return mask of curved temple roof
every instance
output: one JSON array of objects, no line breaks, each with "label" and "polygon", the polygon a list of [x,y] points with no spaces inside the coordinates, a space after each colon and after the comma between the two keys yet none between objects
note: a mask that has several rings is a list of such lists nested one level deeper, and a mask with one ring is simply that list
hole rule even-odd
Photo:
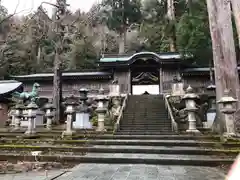
[{"label": "curved temple roof", "polygon": [[5,81],[0,81],[0,96],[4,95],[9,94],[15,91],[21,86],[22,86],[22,82],[20,82],[13,80],[5,80],[7,81],[3,80]]},{"label": "curved temple roof", "polygon": [[[114,55],[107,55],[104,57],[100,59],[100,62],[106,63],[109,62],[126,62],[131,60],[138,56],[145,55],[149,55],[154,56],[159,59],[165,60],[170,59],[181,59],[184,57],[179,53],[160,53],[160,54],[152,52],[140,52],[132,55]],[[190,58],[193,56],[189,54],[186,54],[185,56],[186,58]]]}]

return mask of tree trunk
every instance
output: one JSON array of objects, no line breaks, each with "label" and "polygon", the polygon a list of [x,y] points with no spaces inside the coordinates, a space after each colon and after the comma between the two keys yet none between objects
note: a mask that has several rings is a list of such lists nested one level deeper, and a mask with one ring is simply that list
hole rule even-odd
[{"label": "tree trunk", "polygon": [[124,54],[125,52],[126,37],[126,31],[124,30],[121,34],[120,32],[119,43],[119,54]]},{"label": "tree trunk", "polygon": [[235,22],[237,30],[239,43],[239,49],[240,47],[240,1],[238,0],[231,0],[232,4],[233,14],[234,14]]},{"label": "tree trunk", "polygon": [[40,67],[41,61],[41,48],[39,44],[38,43],[37,54],[37,63],[38,67]]},{"label": "tree trunk", "polygon": [[62,115],[63,115],[61,103],[62,103],[62,87],[61,76],[62,78],[61,65],[62,63],[60,57],[63,52],[63,37],[65,32],[66,32],[65,27],[62,23],[62,22],[66,15],[66,9],[67,3],[66,5],[66,0],[57,0],[56,2],[58,7],[55,12],[54,23],[56,30],[55,32],[57,32],[56,37],[57,35],[57,40],[55,49],[54,66],[54,71],[53,90],[53,102],[56,109],[55,122],[58,124],[61,120]]},{"label": "tree trunk", "polygon": [[56,50],[54,60],[54,72],[53,89],[53,103],[56,109],[55,119],[55,123],[58,124],[59,124],[60,120],[61,120],[61,116],[62,112],[61,112],[62,92],[61,75],[61,71],[60,69],[61,63],[59,50],[56,47]]},{"label": "tree trunk", "polygon": [[174,0],[168,0],[167,3],[167,8],[168,8],[167,12],[167,16],[172,27],[171,26],[172,30],[171,28],[171,34],[169,38],[170,51],[173,52],[177,51],[176,50],[176,42],[175,27],[175,15]]},{"label": "tree trunk", "polygon": [[187,10],[188,8],[188,12],[191,16],[192,12],[192,0],[186,0]]},{"label": "tree trunk", "polygon": [[[207,0],[207,4],[209,20],[210,29],[212,42],[213,54],[213,58],[215,70],[215,76],[216,90],[217,100],[219,100],[223,95],[225,89],[231,90],[231,95],[236,98],[240,97],[239,96],[239,81],[237,67],[236,58],[236,54],[234,44],[232,24],[231,15],[230,2],[225,1],[221,0]],[[225,124],[222,117],[219,112],[215,123],[220,127],[219,131],[223,132]]]}]

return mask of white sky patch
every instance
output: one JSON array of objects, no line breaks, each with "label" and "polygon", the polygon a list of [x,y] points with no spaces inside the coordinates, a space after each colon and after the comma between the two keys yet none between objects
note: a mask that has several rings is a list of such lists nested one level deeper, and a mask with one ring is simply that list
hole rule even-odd
[{"label": "white sky patch", "polygon": [[[17,6],[17,8],[16,12],[20,15],[26,15],[36,10],[42,2],[56,3],[56,0],[0,0],[2,1],[2,5],[4,6],[8,9],[8,13],[10,14],[14,13],[15,10]],[[73,11],[75,11],[79,9],[81,9],[81,11],[83,11],[87,12],[95,2],[99,2],[101,0],[67,0],[67,3],[71,6],[67,8],[69,8]],[[51,13],[53,7],[49,5],[45,4],[42,6]]]}]

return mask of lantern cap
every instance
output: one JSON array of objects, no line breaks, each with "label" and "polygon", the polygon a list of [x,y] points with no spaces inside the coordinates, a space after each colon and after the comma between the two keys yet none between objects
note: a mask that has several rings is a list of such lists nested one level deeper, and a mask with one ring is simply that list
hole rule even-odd
[{"label": "lantern cap", "polygon": [[82,88],[78,91],[81,93],[82,92],[88,92],[90,91],[86,88]]},{"label": "lantern cap", "polygon": [[229,96],[229,92],[231,92],[229,90],[225,90],[224,93],[223,97],[216,103],[220,103],[219,104],[234,103],[236,102],[239,101],[231,96]]},{"label": "lantern cap", "polygon": [[212,84],[208,85],[206,89],[209,90],[213,90],[211,91],[216,90],[216,85],[215,84]]},{"label": "lantern cap", "polygon": [[22,104],[16,104],[15,107],[15,109],[24,109],[26,107]]},{"label": "lantern cap", "polygon": [[99,90],[99,94],[103,95],[105,90],[101,87]]},{"label": "lantern cap", "polygon": [[31,102],[27,107],[27,109],[38,109],[38,107],[36,103],[35,102]]},{"label": "lantern cap", "polygon": [[189,85],[187,89],[186,88],[186,93],[182,99],[186,100],[189,99],[194,99],[192,100],[196,99],[199,99],[199,97],[196,93],[195,95],[193,88]]},{"label": "lantern cap", "polygon": [[48,103],[43,107],[46,109],[56,109],[52,103]]}]

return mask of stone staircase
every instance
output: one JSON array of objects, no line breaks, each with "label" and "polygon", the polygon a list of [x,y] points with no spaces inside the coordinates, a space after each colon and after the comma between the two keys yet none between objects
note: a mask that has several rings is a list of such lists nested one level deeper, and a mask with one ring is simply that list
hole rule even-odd
[{"label": "stone staircase", "polygon": [[14,133],[9,131],[0,131],[0,161],[15,160],[35,161],[36,157],[32,155],[31,151],[42,151],[41,155],[37,156],[37,161],[64,162],[75,164],[83,163],[116,164],[129,164],[174,165],[205,166],[211,166],[230,165],[238,154],[240,147],[240,143],[237,139],[235,142],[222,142],[220,136],[208,135],[189,135],[173,134],[171,126],[171,122],[167,115],[162,96],[145,95],[141,96],[130,96],[129,100],[120,125],[120,131],[115,133],[109,132],[100,133],[93,131],[80,131],[71,139],[61,139],[61,130],[43,131],[37,130],[37,135],[36,139],[26,139],[24,136],[24,131]]},{"label": "stone staircase", "polygon": [[129,96],[129,98],[128,103],[123,115],[123,119],[120,123],[120,132],[117,133],[119,134],[162,134],[171,133],[172,131],[171,122],[168,116],[164,101],[162,95],[131,95],[133,96]]}]

